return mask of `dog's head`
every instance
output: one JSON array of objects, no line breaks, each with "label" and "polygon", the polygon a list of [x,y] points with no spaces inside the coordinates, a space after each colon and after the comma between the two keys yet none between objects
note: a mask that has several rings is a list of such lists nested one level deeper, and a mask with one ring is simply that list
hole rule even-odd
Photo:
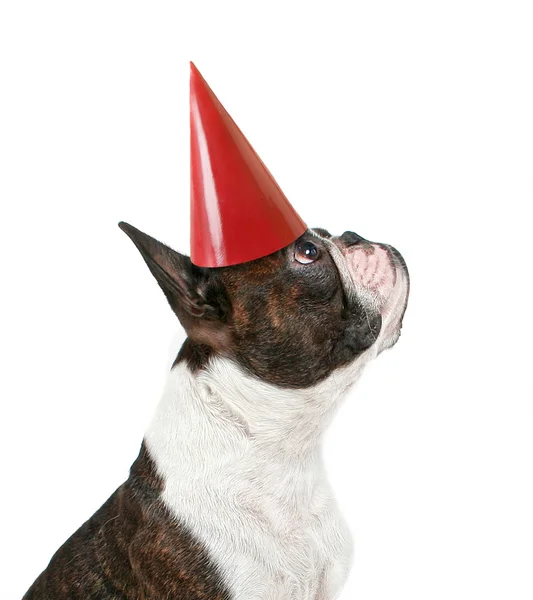
[{"label": "dog's head", "polygon": [[229,267],[203,268],[193,265],[188,257],[178,253],[128,224],[120,223],[121,227],[135,243],[186,331],[188,337],[177,360],[187,360],[193,369],[202,368],[213,354],[229,357],[249,372],[265,381],[287,388],[307,388],[325,379],[337,369],[348,365],[369,350],[374,356],[398,340],[409,291],[409,278],[405,263],[398,251],[386,244],[372,243],[351,232],[334,237],[322,229],[309,229],[291,245],[264,258]]}]

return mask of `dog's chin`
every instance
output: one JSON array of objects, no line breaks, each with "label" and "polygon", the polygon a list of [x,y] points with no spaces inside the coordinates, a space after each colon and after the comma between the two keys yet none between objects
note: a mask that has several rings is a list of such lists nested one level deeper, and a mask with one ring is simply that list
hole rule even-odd
[{"label": "dog's chin", "polygon": [[373,314],[381,316],[381,328],[373,346],[376,355],[392,346],[399,340],[403,316],[406,309],[409,292],[409,276],[404,259],[396,249],[385,244],[366,243],[350,248],[346,254],[347,262],[351,277],[355,286],[357,295],[368,316]]}]

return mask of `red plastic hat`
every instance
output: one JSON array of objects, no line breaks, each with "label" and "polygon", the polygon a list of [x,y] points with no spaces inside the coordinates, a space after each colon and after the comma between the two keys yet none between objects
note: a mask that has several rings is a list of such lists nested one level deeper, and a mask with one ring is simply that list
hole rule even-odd
[{"label": "red plastic hat", "polygon": [[291,205],[270,173],[243,134],[226,111],[192,62],[191,64],[190,97],[191,140],[191,259],[194,264],[205,267],[217,267],[234,265],[266,256],[290,244],[303,234],[307,227]]}]

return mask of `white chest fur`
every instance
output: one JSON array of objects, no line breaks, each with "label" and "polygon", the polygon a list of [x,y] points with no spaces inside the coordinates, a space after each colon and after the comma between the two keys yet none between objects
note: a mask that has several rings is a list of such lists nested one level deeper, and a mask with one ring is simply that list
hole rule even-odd
[{"label": "white chest fur", "polygon": [[352,366],[337,372],[324,382],[307,390],[283,390],[250,377],[229,360],[215,359],[207,370],[195,375],[182,363],[172,370],[164,395],[145,438],[148,448],[165,483],[163,500],[168,508],[204,545],[223,576],[234,600],[331,600],[337,596],[347,575],[351,559],[351,543],[348,531],[337,509],[323,470],[320,451],[322,433],[339,399],[357,378],[362,368],[373,356],[365,352]]}]

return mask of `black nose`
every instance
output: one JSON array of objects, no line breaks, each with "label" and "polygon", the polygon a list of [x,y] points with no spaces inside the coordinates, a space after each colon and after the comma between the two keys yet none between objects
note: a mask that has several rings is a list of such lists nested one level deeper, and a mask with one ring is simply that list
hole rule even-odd
[{"label": "black nose", "polygon": [[340,237],[341,240],[346,243],[347,246],[355,245],[355,244],[359,243],[365,239],[353,232],[349,231],[345,231]]}]

